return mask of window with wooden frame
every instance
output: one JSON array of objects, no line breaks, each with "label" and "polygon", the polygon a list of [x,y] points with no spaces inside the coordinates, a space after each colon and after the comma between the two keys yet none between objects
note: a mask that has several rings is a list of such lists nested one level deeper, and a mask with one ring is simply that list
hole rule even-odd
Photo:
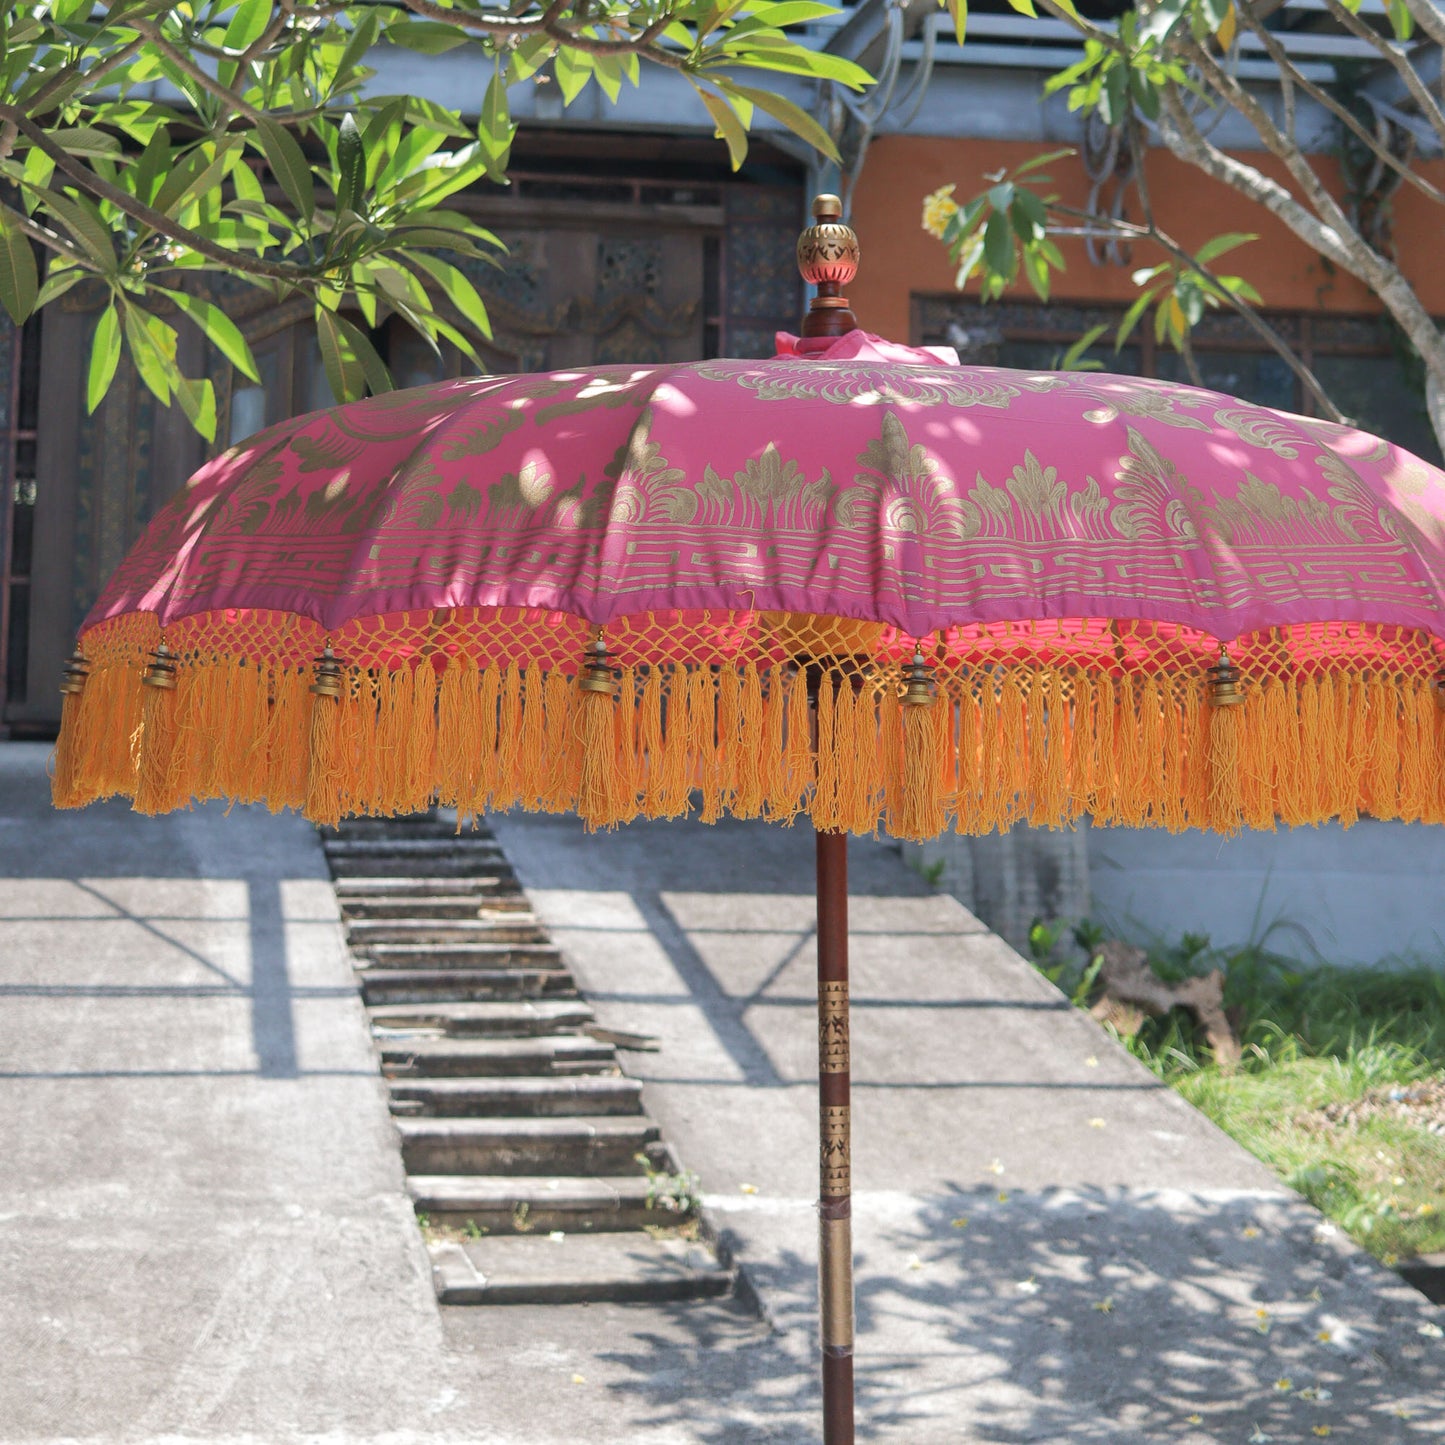
[{"label": "window with wooden frame", "polygon": [[[970,297],[915,295],[912,301],[913,343],[955,345],[965,361],[1031,369],[1055,369],[1070,346],[1096,325],[1109,328],[1086,356],[1108,371],[1188,382],[1184,361],[1170,346],[1157,344],[1147,318],[1116,354],[1111,340],[1125,308],[1013,303],[984,305]],[[1265,317],[1318,378],[1335,404],[1364,430],[1385,437],[1439,466],[1441,451],[1428,421],[1421,381],[1407,351],[1381,317],[1270,311]],[[1205,386],[1262,405],[1308,415],[1318,410],[1291,368],[1241,317],[1213,312],[1195,330],[1192,344]]]}]

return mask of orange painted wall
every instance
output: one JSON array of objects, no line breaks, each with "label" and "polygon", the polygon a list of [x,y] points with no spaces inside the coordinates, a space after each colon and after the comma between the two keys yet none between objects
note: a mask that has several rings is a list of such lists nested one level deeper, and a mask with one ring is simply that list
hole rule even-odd
[{"label": "orange painted wall", "polygon": [[[1016,165],[1050,147],[1034,142],[1006,142],[894,135],[875,140],[854,194],[852,222],[860,237],[864,263],[848,292],[861,323],[869,331],[902,339],[909,335],[911,293],[951,293],[954,269],[942,244],[921,229],[922,198],[940,186],[954,182],[957,196],[966,200],[987,187],[984,173]],[[1366,312],[1380,309],[1371,293],[1351,276],[1329,268],[1270,214],[1166,152],[1152,152],[1147,173],[1160,226],[1190,248],[1222,232],[1255,232],[1260,239],[1232,251],[1221,263],[1228,272],[1246,277],[1259,291],[1267,308]],[[1407,186],[1395,194],[1395,233],[1400,262],[1433,313],[1445,316],[1445,212]],[[1089,303],[1125,302],[1137,294],[1130,282],[1130,270],[1163,258],[1154,248],[1136,247],[1131,267],[1093,266],[1080,240],[1064,238],[1060,243],[1069,267],[1056,283],[1055,299]],[[1084,205],[1089,188],[1081,159],[1070,156],[1048,167],[1055,189],[1068,204]],[[1246,159],[1279,180],[1286,174],[1273,158],[1254,152]],[[1445,187],[1445,161],[1421,167],[1437,185]],[[1032,289],[1023,281],[1007,295],[1020,300],[1033,299]],[[1327,177],[1335,175],[1333,161],[1316,157],[1316,168]]]}]

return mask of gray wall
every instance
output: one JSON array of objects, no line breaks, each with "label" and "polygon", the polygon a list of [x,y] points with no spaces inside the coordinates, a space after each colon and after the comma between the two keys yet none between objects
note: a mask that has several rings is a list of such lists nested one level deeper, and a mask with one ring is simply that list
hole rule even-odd
[{"label": "gray wall", "polygon": [[1273,950],[1307,961],[1370,963],[1405,958],[1445,966],[1445,828],[1365,820],[1347,830],[1336,824],[1223,837],[1195,832],[1173,835],[1142,829],[1092,828],[1087,835],[1093,916],[1112,930],[1143,942],[1152,935],[1174,940],[1184,931],[1207,933],[1220,947],[1262,939]]}]

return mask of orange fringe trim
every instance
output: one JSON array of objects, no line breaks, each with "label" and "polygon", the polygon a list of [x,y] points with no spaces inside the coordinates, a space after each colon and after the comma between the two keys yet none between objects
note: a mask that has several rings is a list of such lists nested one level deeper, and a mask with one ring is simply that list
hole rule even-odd
[{"label": "orange fringe trim", "polygon": [[559,669],[483,666],[464,655],[388,672],[349,667],[341,699],[311,696],[309,668],[261,668],[244,660],[184,661],[173,692],[144,687],[135,662],[97,664],[80,696],[67,698],[55,761],[54,802],[64,808],[119,794],[156,813],[214,797],[263,802],[333,825],[346,815],[409,813],[439,801],[466,817],[516,805],[546,811],[576,810],[591,828],[606,828],[639,816],[764,817],[789,822],[804,813],[821,828],[922,839],[946,829],[982,834],[1020,820],[1060,827],[1086,813],[1103,822],[1231,831],[1361,816],[1445,822],[1445,718],[1428,677],[1334,674],[1248,680],[1243,706],[1212,707],[1202,679],[1081,673],[1070,668],[1009,666],[941,678],[931,706],[900,706],[896,679],[824,677],[811,703],[803,675],[791,667],[656,666],[623,670],[617,697],[579,692],[575,677]]}]

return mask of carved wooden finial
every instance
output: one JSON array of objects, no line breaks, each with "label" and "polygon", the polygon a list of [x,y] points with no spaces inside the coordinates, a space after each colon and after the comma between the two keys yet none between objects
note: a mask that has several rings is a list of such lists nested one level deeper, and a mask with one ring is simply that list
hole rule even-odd
[{"label": "carved wooden finial", "polygon": [[842,203],[836,195],[824,194],[815,197],[812,208],[815,223],[802,231],[797,244],[797,259],[800,272],[806,282],[818,288],[802,321],[801,334],[805,337],[841,336],[859,326],[842,289],[856,276],[860,259],[860,249],[856,232],[842,220]]}]

